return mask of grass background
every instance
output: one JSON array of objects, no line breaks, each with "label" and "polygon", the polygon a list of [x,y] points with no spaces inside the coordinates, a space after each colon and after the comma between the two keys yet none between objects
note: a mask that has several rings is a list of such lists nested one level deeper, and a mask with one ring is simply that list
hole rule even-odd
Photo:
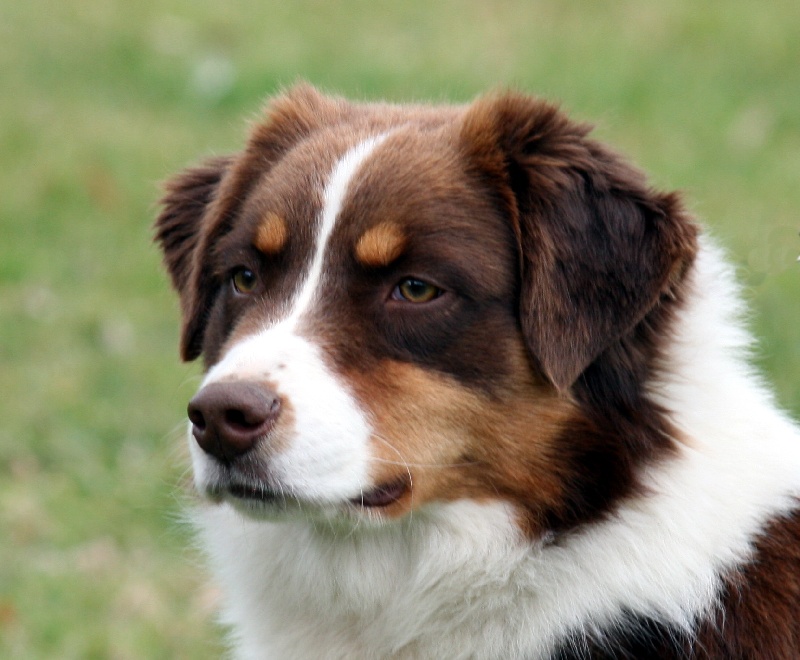
[{"label": "grass background", "polygon": [[159,181],[192,161],[241,146],[246,119],[253,118],[265,97],[299,78],[357,98],[383,97],[396,100],[465,100],[490,87],[509,85],[563,101],[575,117],[597,121],[599,136],[616,144],[652,173],[655,184],[686,190],[691,205],[732,253],[755,313],[753,326],[762,340],[757,360],[774,382],[782,405],[800,413],[800,266],[794,262],[800,250],[800,25],[795,0],[733,0],[596,3],[510,0],[302,1],[78,0],[0,0],[0,658],[212,658],[221,655],[220,632],[212,623],[216,592],[206,584],[179,514],[186,491],[181,419],[200,372],[177,361],[177,306],[150,240]]}]

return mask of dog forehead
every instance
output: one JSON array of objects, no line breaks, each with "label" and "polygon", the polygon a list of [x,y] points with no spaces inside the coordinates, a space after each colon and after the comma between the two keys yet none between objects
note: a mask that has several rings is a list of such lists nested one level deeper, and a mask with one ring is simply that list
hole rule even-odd
[{"label": "dog forehead", "polygon": [[451,143],[434,135],[390,136],[353,182],[350,193],[342,210],[337,244],[349,251],[362,266],[381,267],[389,265],[402,256],[410,256],[409,268],[422,276],[435,264],[435,270],[447,269],[449,265],[459,265],[462,272],[487,274],[488,280],[476,284],[502,292],[515,277],[517,248],[512,224],[496,202],[497,197],[484,181],[470,172],[469,164]]},{"label": "dog forehead", "polygon": [[379,262],[397,254],[412,239],[463,239],[472,236],[479,241],[487,241],[490,248],[494,240],[503,240],[507,224],[492,201],[494,197],[480,178],[471,174],[470,164],[454,142],[448,127],[427,127],[404,126],[391,130],[352,176],[340,209],[334,236],[340,244],[353,248],[364,263]]},{"label": "dog forehead", "polygon": [[290,238],[304,238],[306,243],[320,228],[320,220],[330,199],[334,174],[348,154],[361,145],[375,141],[355,166],[336,182],[337,210],[333,230],[335,241],[355,248],[365,234],[375,249],[388,253],[394,252],[405,236],[429,229],[433,223],[441,234],[448,225],[440,221],[478,213],[488,206],[486,196],[480,194],[468,179],[458,151],[444,127],[415,126],[411,124],[378,129],[333,128],[322,131],[297,145],[264,173],[243,206],[240,222],[255,248],[272,253]]},{"label": "dog forehead", "polygon": [[[355,276],[354,263],[369,269],[387,267],[405,255],[414,257],[406,266],[421,276],[433,263],[459,265],[461,272],[469,272],[480,280],[472,283],[482,290],[504,291],[514,276],[515,243],[511,224],[498,208],[488,184],[475,175],[456,138],[453,126],[405,125],[384,127],[384,132],[375,134],[376,127],[339,127],[323,130],[297,145],[263,175],[246,202],[230,244],[234,250],[246,243],[271,259],[282,254],[284,267],[297,271],[296,282],[305,282],[313,272],[318,283],[339,271],[351,279]],[[320,268],[311,268],[318,259]]]}]

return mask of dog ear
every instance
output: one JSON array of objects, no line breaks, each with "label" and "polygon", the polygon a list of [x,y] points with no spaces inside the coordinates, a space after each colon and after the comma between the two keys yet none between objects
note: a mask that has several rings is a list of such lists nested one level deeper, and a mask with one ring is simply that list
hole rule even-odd
[{"label": "dog ear", "polygon": [[520,252],[519,310],[521,329],[530,353],[548,379],[560,390],[566,390],[601,353],[632,330],[670,292],[692,261],[696,250],[696,227],[682,210],[677,194],[662,195],[648,188],[642,174],[597,143],[586,138],[590,127],[572,122],[553,105],[516,94],[481,99],[468,109],[462,127],[462,140],[470,156],[498,194],[514,225]]},{"label": "dog ear", "polygon": [[160,202],[163,209],[155,223],[156,234],[155,239],[162,249],[165,266],[180,297],[183,322],[181,345],[181,355],[184,360],[191,360],[199,356],[199,342],[196,336],[204,314],[203,303],[197,295],[195,264],[195,256],[200,242],[209,208],[216,198],[223,177],[230,168],[233,158],[215,158],[200,166],[186,169],[165,184],[165,194]]},{"label": "dog ear", "polygon": [[180,293],[185,290],[190,274],[191,258],[198,241],[202,220],[207,208],[215,196],[224,172],[228,169],[231,158],[217,158],[208,161],[201,166],[188,168],[164,184],[165,193],[159,203],[163,208],[155,223],[156,234],[155,239],[162,248],[165,266],[171,278],[174,287]]}]

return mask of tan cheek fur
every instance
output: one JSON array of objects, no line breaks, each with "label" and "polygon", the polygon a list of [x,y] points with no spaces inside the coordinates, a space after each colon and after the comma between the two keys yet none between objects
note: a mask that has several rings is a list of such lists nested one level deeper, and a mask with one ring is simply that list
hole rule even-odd
[{"label": "tan cheek fur", "polygon": [[574,412],[573,404],[543,385],[533,382],[521,345],[513,382],[498,400],[465,388],[454,379],[410,364],[388,361],[370,374],[347,374],[357,396],[369,412],[374,429],[373,444],[373,484],[388,483],[408,475],[412,483],[411,492],[384,511],[388,517],[400,516],[430,501],[450,501],[463,498],[475,500],[503,500],[517,506],[528,528],[537,528],[537,513],[558,504],[563,494],[553,442]]},{"label": "tan cheek fur", "polygon": [[356,258],[364,265],[371,267],[380,267],[389,265],[401,255],[405,247],[406,238],[401,228],[392,223],[381,223],[367,230],[358,240],[355,247]]},{"label": "tan cheek fur", "polygon": [[270,212],[265,217],[263,221],[258,228],[254,242],[256,248],[265,254],[278,254],[283,248],[288,238],[288,231],[285,220],[277,214]]}]

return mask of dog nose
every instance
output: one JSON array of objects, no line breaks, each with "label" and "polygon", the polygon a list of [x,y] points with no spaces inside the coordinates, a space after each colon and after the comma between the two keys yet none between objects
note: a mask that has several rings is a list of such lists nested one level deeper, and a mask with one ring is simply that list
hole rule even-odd
[{"label": "dog nose", "polygon": [[244,381],[209,384],[201,389],[188,404],[188,416],[193,425],[192,432],[199,446],[207,453],[227,463],[252,449],[272,428],[280,415],[281,404],[279,396],[263,384]]}]

